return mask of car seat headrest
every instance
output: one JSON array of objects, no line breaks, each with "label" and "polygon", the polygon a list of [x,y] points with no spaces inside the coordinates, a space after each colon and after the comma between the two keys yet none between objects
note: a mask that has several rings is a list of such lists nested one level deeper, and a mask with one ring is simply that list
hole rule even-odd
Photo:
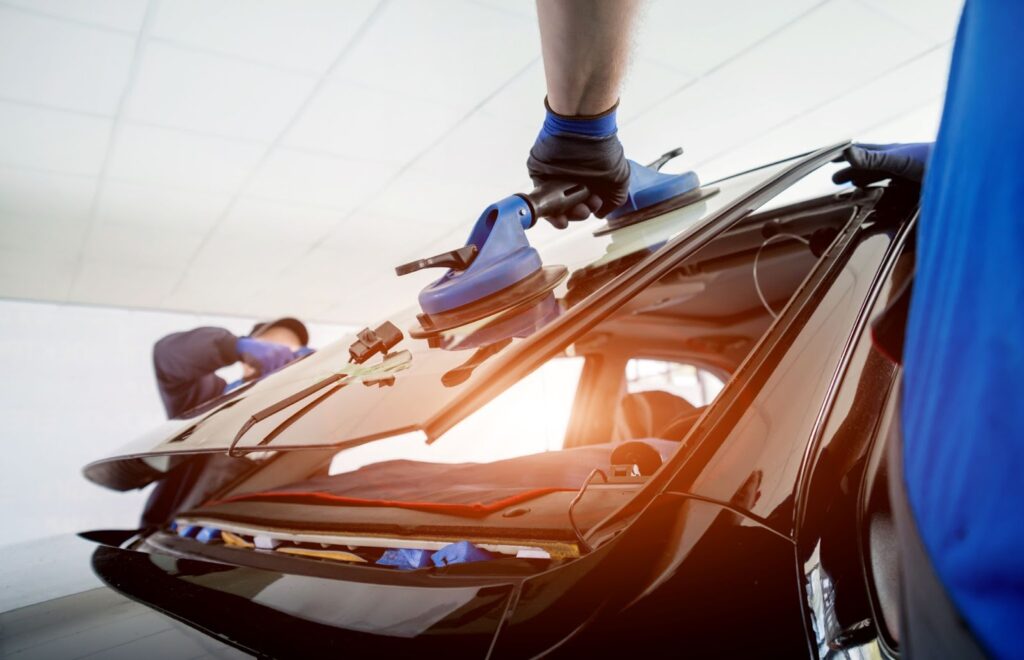
[{"label": "car seat headrest", "polygon": [[622,398],[620,405],[621,414],[629,432],[629,437],[635,438],[652,437],[662,437],[661,434],[672,421],[696,411],[695,407],[683,398],[664,391],[652,390],[628,394]]}]

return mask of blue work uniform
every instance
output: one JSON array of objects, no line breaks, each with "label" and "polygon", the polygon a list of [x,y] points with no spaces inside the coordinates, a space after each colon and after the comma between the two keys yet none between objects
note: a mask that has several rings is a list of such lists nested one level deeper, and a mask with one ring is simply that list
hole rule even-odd
[{"label": "blue work uniform", "polygon": [[202,327],[190,331],[171,334],[158,341],[153,350],[153,363],[161,398],[169,418],[173,418],[224,393],[229,385],[214,372],[219,369],[233,364],[240,359],[235,346],[239,338],[224,328]]},{"label": "blue work uniform", "polygon": [[[160,395],[169,418],[175,418],[223,394],[229,385],[214,372],[239,360],[236,348],[237,337],[224,328],[202,327],[190,331],[174,333],[163,338],[156,343],[153,350],[153,363]],[[159,480],[149,497],[141,517],[140,527],[160,526],[169,522],[174,512],[199,503],[208,493],[244,472],[252,464],[220,454],[198,455],[177,466]]]},{"label": "blue work uniform", "polygon": [[905,486],[921,539],[948,594],[976,636],[989,651],[1002,657],[1023,655],[1019,626],[1024,622],[1024,3],[1019,0],[967,0],[956,40],[940,133],[926,177],[918,232],[917,271],[904,355],[903,450]]}]

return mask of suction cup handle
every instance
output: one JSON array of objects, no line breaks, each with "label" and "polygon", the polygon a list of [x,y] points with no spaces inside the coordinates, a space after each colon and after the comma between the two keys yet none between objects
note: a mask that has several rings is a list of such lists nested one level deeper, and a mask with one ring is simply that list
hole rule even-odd
[{"label": "suction cup handle", "polygon": [[536,187],[532,192],[523,196],[529,203],[533,211],[533,221],[530,226],[535,223],[537,218],[546,217],[555,217],[563,215],[579,204],[585,203],[591,194],[587,187],[581,184],[553,181],[547,181]]},{"label": "suction cup handle", "polygon": [[652,169],[656,171],[660,171],[662,167],[675,157],[682,155],[684,151],[682,147],[678,147],[663,154],[657,159],[646,165],[647,168]]},{"label": "suction cup handle", "polygon": [[414,261],[395,267],[396,275],[401,276],[427,268],[447,268],[459,271],[467,269],[472,263],[478,252],[477,246],[471,244],[457,249],[427,258]]}]

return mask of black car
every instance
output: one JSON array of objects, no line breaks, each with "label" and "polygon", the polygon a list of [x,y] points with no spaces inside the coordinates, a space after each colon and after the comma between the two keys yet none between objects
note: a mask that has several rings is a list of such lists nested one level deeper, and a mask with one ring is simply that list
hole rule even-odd
[{"label": "black car", "polygon": [[98,584],[80,582],[0,615],[5,657],[229,657],[242,652],[267,657],[315,657],[326,652],[381,658],[682,656],[872,657],[897,655],[895,550],[888,506],[884,444],[901,372],[872,345],[869,324],[911,272],[918,191],[894,184],[862,189],[832,187],[822,196],[786,203],[827,180],[828,166],[845,143],[705,184],[701,201],[638,221],[618,224],[594,220],[551,238],[541,250],[546,263],[565,263],[572,274],[552,294],[445,333],[415,339],[413,312],[392,319],[408,335],[395,347],[350,363],[350,337],[163,426],[128,450],[86,466],[86,477],[113,490],[135,489],[164,478],[175,484],[173,512],[165,523],[139,529],[84,532]]}]

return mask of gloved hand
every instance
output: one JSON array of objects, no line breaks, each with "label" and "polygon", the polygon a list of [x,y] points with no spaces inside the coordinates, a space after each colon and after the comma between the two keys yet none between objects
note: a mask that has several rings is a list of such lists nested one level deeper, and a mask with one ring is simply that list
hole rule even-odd
[{"label": "gloved hand", "polygon": [[263,341],[249,337],[241,337],[236,340],[236,351],[243,362],[259,371],[260,375],[264,376],[283,367],[294,359],[291,349],[286,346],[272,342]]},{"label": "gloved hand", "polygon": [[584,220],[592,214],[603,217],[626,202],[629,179],[629,167],[617,135],[616,114],[617,106],[597,116],[563,116],[552,111],[545,100],[547,115],[527,162],[529,173],[535,185],[548,181],[561,181],[586,185],[591,194],[585,203],[579,204],[563,215],[546,218],[557,228],[565,228],[569,221]]},{"label": "gloved hand", "polygon": [[833,173],[832,182],[839,184],[851,182],[856,186],[861,187],[889,178],[899,178],[922,184],[927,165],[934,143],[878,144],[863,144],[855,143],[846,149],[841,157],[833,162],[846,161],[850,166]]}]

